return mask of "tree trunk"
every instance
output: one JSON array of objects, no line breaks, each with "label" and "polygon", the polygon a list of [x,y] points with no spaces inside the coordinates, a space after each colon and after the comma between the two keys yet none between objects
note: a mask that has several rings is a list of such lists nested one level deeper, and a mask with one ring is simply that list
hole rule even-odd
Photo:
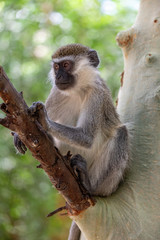
[{"label": "tree trunk", "polygon": [[79,216],[73,217],[84,234],[80,239],[93,240],[128,240],[132,239],[141,240],[156,240],[160,238],[160,146],[160,0],[141,0],[140,9],[135,23],[132,28],[127,31],[119,33],[117,37],[117,41],[123,52],[124,58],[124,75],[122,84],[119,95],[118,104],[118,111],[123,122],[130,123],[131,141],[131,158],[130,169],[124,181],[116,192],[111,196],[107,198],[97,198],[97,204],[93,207],[89,208]]}]

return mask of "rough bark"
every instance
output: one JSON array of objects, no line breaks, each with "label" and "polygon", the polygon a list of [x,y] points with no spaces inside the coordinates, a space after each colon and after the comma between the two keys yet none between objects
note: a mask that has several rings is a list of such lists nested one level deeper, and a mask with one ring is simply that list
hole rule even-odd
[{"label": "rough bark", "polygon": [[43,168],[48,175],[52,183],[61,194],[62,194],[66,201],[66,209],[69,215],[74,215],[78,214],[82,211],[95,203],[91,196],[85,189],[79,181],[77,177],[70,166],[70,160],[71,156],[70,153],[66,156],[62,156],[58,150],[54,147],[52,138],[47,133],[41,126],[38,121],[36,117],[31,116],[29,109],[22,96],[22,93],[18,93],[9,80],[2,67],[0,67],[0,96],[4,101],[0,107],[2,111],[6,113],[6,117],[4,119],[0,119],[0,124],[4,126],[17,133],[23,142],[32,153],[33,156],[39,161],[41,165],[39,167]]},{"label": "rough bark", "polygon": [[107,198],[96,198],[97,202],[95,206],[88,209],[79,216],[73,217],[84,234],[81,239],[89,240],[93,239],[106,240],[152,240],[159,239],[160,231],[160,0],[141,0],[140,9],[135,23],[132,28],[127,31],[121,32],[117,37],[118,44],[122,49],[124,57],[124,72],[123,81],[118,98],[118,111],[123,122],[129,123],[131,136],[131,158],[130,169],[124,181],[121,185],[116,193]]}]

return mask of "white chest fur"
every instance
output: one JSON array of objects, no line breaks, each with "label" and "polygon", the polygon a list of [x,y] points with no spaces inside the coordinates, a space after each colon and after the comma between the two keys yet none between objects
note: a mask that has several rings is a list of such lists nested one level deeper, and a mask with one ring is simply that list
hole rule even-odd
[{"label": "white chest fur", "polygon": [[[76,96],[72,97],[74,98],[69,98],[67,102],[62,106],[60,107],[62,107],[62,111],[59,117],[56,121],[58,123],[65,125],[72,126],[76,126],[77,122],[78,119],[80,114],[82,102],[81,103],[80,97]],[[65,105],[67,106],[64,106]]]}]

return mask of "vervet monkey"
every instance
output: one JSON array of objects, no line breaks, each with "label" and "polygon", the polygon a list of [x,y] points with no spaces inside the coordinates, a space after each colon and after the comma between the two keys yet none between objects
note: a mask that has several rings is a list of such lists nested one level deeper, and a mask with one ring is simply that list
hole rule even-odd
[{"label": "vervet monkey", "polygon": [[[71,150],[72,154],[80,154],[72,157],[71,164],[77,173],[85,187],[90,191],[92,195],[103,196],[107,196],[113,193],[117,188],[124,175],[124,173],[128,165],[128,132],[126,126],[121,123],[119,117],[113,104],[110,92],[104,81],[101,77],[97,68],[99,64],[99,59],[96,51],[79,44],[71,44],[59,48],[52,56],[52,64],[50,74],[53,86],[45,104],[44,110],[45,114],[45,128],[54,138],[55,144],[62,154],[66,154],[67,150]],[[74,223],[68,240],[78,240],[80,235],[77,227]],[[31,110],[33,113],[42,103],[39,102],[32,105]]]}]

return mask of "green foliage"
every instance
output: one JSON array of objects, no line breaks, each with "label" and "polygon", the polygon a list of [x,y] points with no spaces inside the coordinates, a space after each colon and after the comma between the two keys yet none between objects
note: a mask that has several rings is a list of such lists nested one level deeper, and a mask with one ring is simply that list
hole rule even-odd
[{"label": "green foliage", "polygon": [[[10,0],[0,1],[0,63],[4,68],[17,90],[24,92],[24,97],[29,106],[34,101],[40,100],[45,101],[51,87],[50,83],[46,81],[50,66],[50,61],[52,53],[58,47],[65,44],[78,42],[97,50],[101,59],[100,71],[102,76],[107,81],[115,100],[120,83],[120,75],[123,70],[123,61],[121,50],[117,47],[115,39],[118,32],[131,26],[136,12],[125,5],[127,1],[121,1],[87,0],[51,0],[53,1],[43,0],[22,0],[16,1]],[[63,205],[64,201],[51,186],[51,184],[43,171],[36,169],[36,162],[28,152],[25,156],[16,155],[12,142],[12,138],[8,130],[0,126],[0,234],[0,239],[7,240],[33,240],[37,239],[42,240],[48,239],[61,240],[67,238],[68,231],[70,222],[67,217],[56,216],[49,219],[45,217],[49,212]],[[111,11],[107,13],[109,8],[111,6]],[[0,118],[4,115],[0,113]]]}]

